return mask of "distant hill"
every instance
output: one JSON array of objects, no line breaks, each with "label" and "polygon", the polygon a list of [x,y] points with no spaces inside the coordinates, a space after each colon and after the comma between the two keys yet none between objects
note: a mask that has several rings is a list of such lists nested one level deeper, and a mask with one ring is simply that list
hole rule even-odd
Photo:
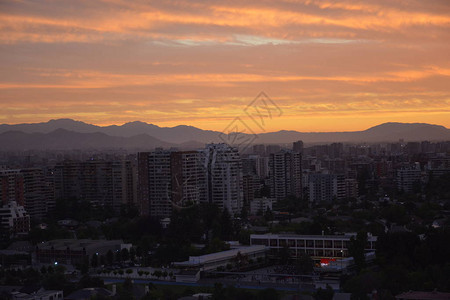
[{"label": "distant hill", "polygon": [[107,135],[103,133],[81,133],[70,131],[63,129],[57,129],[49,133],[25,133],[17,131],[10,131],[0,134],[0,150],[62,150],[77,149],[81,150],[92,149],[133,149],[145,151],[146,150],[152,150],[157,147],[167,148],[177,146],[173,144],[161,141],[145,134],[138,135],[131,137],[116,137]]},{"label": "distant hill", "polygon": [[[10,125],[6,124],[0,125],[0,150],[31,149],[110,149],[115,148],[138,149],[152,149],[156,147],[178,147],[182,149],[193,149],[201,147],[206,143],[221,142],[224,135],[217,131],[203,130],[195,127],[182,125],[174,127],[162,127],[142,122],[131,122],[120,126],[116,125],[102,127],[68,119],[58,119],[42,123]],[[442,126],[422,123],[384,123],[363,131],[343,132],[310,132],[282,131],[259,134],[254,143],[277,144],[291,143],[298,140],[302,140],[306,143],[349,142],[390,142],[402,139],[406,141],[417,141],[426,140],[433,141],[450,140],[450,130]]]},{"label": "distant hill", "polygon": [[289,143],[296,140],[302,140],[306,143],[341,142],[367,142],[371,143],[380,142],[390,142],[402,139],[406,141],[421,141],[426,140],[431,141],[450,140],[450,130],[442,126],[423,123],[396,123],[392,122],[378,125],[363,131],[343,132],[315,132],[305,133],[294,131],[283,131],[261,134],[259,136],[258,142],[263,143]]},{"label": "distant hill", "polygon": [[183,143],[197,141],[202,143],[211,142],[219,142],[218,138],[219,132],[204,130],[191,126],[181,125],[174,127],[163,127],[138,121],[126,123],[122,125],[98,126],[70,119],[58,119],[42,123],[15,124],[15,125],[4,124],[0,125],[0,133],[11,131],[20,131],[26,133],[49,133],[59,129],[64,129],[70,131],[82,133],[103,133],[111,136],[130,137],[142,134],[145,134],[170,143]]}]

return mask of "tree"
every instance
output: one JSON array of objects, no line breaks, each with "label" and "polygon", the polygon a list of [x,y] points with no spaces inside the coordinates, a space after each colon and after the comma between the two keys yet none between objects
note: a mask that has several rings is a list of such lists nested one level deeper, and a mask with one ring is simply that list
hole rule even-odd
[{"label": "tree", "polygon": [[248,264],[248,258],[245,254],[243,255],[239,250],[235,258],[233,259],[235,263],[236,268],[239,269],[243,268],[244,267]]},{"label": "tree", "polygon": [[98,264],[99,261],[98,254],[95,253],[92,256],[91,261],[91,265],[94,269],[95,268],[99,265]]},{"label": "tree", "polygon": [[122,255],[121,251],[116,251],[115,258],[116,261],[118,262],[122,262]]},{"label": "tree", "polygon": [[275,300],[279,299],[279,293],[274,289],[272,288],[268,288],[258,292],[257,299],[268,300]]},{"label": "tree", "polygon": [[154,276],[158,278],[159,279],[162,275],[163,277],[163,272],[159,270],[155,270],[152,274],[152,276]]},{"label": "tree", "polygon": [[264,219],[265,217],[266,222],[269,222],[273,221],[273,217],[274,218],[272,210],[271,210],[268,206],[267,209],[264,214]]},{"label": "tree", "polygon": [[129,260],[130,254],[129,256],[129,252],[127,248],[125,248],[121,250],[121,257],[123,261],[125,261]]},{"label": "tree", "polygon": [[225,208],[222,213],[221,218],[221,239],[227,241],[232,239],[233,231],[233,225],[229,211]]},{"label": "tree", "polygon": [[280,251],[279,258],[280,256],[280,263],[284,265],[287,265],[289,263],[290,257],[290,252],[288,247],[286,246],[284,246]]},{"label": "tree", "polygon": [[108,265],[112,265],[113,264],[114,256],[113,252],[110,250],[109,249],[106,255],[106,261]]},{"label": "tree", "polygon": [[136,256],[136,251],[134,247],[132,247],[129,252],[129,257],[132,262],[135,262]]},{"label": "tree", "polygon": [[222,284],[215,282],[213,292],[212,299],[217,300],[224,300],[226,299],[225,290]]},{"label": "tree", "polygon": [[106,264],[106,259],[105,255],[100,255],[100,265],[103,266]]},{"label": "tree", "polygon": [[365,265],[365,250],[367,242],[367,233],[365,232],[358,232],[357,235],[356,239],[352,236],[350,240],[349,246],[348,248],[350,256],[352,256],[354,260],[356,267],[359,273],[364,267]]},{"label": "tree", "polygon": [[123,300],[121,299],[125,300],[134,299],[132,291],[133,289],[133,284],[130,278],[126,278],[118,294],[118,299]]},{"label": "tree", "polygon": [[298,273],[303,274],[311,274],[314,268],[314,262],[309,255],[305,253],[301,253],[299,257],[297,258],[296,263],[296,268]]},{"label": "tree", "polygon": [[81,290],[81,288],[102,287],[104,287],[104,282],[101,278],[95,277],[90,277],[89,275],[85,275],[79,280],[78,285],[78,286]]},{"label": "tree", "polygon": [[332,300],[334,295],[334,292],[332,288],[328,285],[327,284],[326,289],[319,288],[313,297],[317,300]]}]

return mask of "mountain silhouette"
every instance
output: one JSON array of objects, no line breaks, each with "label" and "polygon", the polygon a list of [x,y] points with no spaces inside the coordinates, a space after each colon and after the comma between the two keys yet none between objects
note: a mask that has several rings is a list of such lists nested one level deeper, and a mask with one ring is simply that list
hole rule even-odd
[{"label": "mountain silhouette", "polygon": [[124,137],[110,136],[106,134],[98,132],[94,133],[81,133],[59,128],[49,133],[26,133],[18,131],[9,131],[0,134],[0,150],[80,150],[95,149],[99,150],[114,149],[135,149],[141,151],[151,150],[157,147],[169,148],[176,145],[161,141],[153,137],[143,134],[130,137]]},{"label": "mountain silhouette", "polygon": [[[204,130],[191,126],[181,125],[173,127],[163,127],[138,121],[121,125],[99,126],[69,119],[59,119],[41,123],[16,124],[12,125],[6,124],[0,125],[0,150],[31,149],[109,149],[117,148],[132,149],[152,149],[156,147],[176,147],[193,149],[200,147],[206,143],[227,141],[227,136],[218,131]],[[401,139],[405,141],[437,141],[450,140],[450,130],[442,126],[423,123],[398,123],[392,122],[378,125],[362,131],[336,132],[302,132],[285,130],[276,132],[264,133],[259,134],[253,143],[276,144],[292,143],[293,141],[302,140],[306,143],[353,142],[366,142],[370,143],[381,142],[392,142]]]}]

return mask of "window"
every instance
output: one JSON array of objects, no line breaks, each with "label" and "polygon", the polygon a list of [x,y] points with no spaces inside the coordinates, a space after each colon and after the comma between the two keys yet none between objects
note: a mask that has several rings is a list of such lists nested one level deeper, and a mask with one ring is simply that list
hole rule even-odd
[{"label": "window", "polygon": [[312,240],[307,240],[306,243],[306,247],[309,248],[314,248],[314,241]]},{"label": "window", "polygon": [[273,247],[277,247],[278,245],[277,244],[277,240],[275,239],[271,239],[270,242],[270,246]]},{"label": "window", "polygon": [[251,244],[254,245],[263,245],[268,246],[268,240],[266,239],[252,239]]},{"label": "window", "polygon": [[324,241],[322,240],[316,240],[315,243],[315,247],[318,248],[323,248]]},{"label": "window", "polygon": [[342,241],[339,240],[335,240],[334,243],[334,248],[342,248]]}]

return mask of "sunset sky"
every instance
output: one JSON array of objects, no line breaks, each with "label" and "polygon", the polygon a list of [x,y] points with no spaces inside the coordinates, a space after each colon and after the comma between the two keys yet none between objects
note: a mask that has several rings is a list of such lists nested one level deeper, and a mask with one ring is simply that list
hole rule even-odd
[{"label": "sunset sky", "polygon": [[56,1],[0,0],[0,123],[19,123],[42,122],[58,118],[70,118],[98,125],[120,124],[138,120],[162,126],[190,125],[205,129],[222,130],[236,117],[245,115],[243,109],[263,90],[281,109],[283,115],[267,121],[264,128],[255,131],[297,130],[302,131],[336,131],[359,130],[388,121],[405,122],[423,122],[443,125],[450,128],[450,0],[315,1],[308,0],[260,1],[200,1],[60,0]]}]

